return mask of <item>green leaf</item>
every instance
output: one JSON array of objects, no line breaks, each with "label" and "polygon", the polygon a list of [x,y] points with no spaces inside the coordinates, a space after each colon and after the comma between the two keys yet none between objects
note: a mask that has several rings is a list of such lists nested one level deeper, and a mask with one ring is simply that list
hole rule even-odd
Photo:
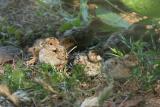
[{"label": "green leaf", "polygon": [[16,30],[17,29],[13,26],[8,26],[7,31],[9,34],[14,34]]},{"label": "green leaf", "polygon": [[115,31],[119,29],[127,29],[130,25],[127,21],[123,20],[121,16],[115,13],[108,10],[103,6],[99,5],[97,9],[96,10],[96,15],[99,20],[103,23],[103,27],[102,27],[104,31],[104,27],[107,31],[111,30],[109,31]]},{"label": "green leaf", "polygon": [[115,48],[110,48],[112,52],[112,55],[118,57],[123,57],[124,56],[123,52],[122,52],[119,50]]},{"label": "green leaf", "polygon": [[137,12],[143,15],[149,16],[152,17],[160,17],[160,11],[159,13],[160,7],[160,0],[121,0],[125,5]]},{"label": "green leaf", "polygon": [[82,17],[84,21],[84,22],[88,22],[89,20],[88,6],[87,2],[88,4],[88,0],[80,0],[80,8]]},{"label": "green leaf", "polygon": [[123,18],[119,15],[110,11],[109,11],[103,7],[101,6],[96,9],[96,14],[99,19],[104,23],[113,27],[118,28],[123,28],[127,29],[130,25],[129,23],[122,19]]},{"label": "green leaf", "polygon": [[65,32],[63,31],[68,30],[74,27],[79,27],[81,24],[80,18],[76,18],[72,20],[67,22],[60,26],[59,31],[61,32]]}]

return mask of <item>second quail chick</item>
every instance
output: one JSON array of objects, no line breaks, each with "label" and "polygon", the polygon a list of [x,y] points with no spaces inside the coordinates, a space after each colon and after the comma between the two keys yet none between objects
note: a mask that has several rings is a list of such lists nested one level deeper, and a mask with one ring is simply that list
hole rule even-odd
[{"label": "second quail chick", "polygon": [[[93,55],[93,59],[92,56],[89,55],[85,52],[80,52],[82,53],[78,53],[75,57],[74,62],[74,64],[81,64],[85,66],[84,68],[84,72],[85,72],[87,76],[89,76],[93,77],[99,74],[100,74],[101,70],[102,63],[101,62],[101,57],[97,55]],[[97,61],[97,56],[100,57]],[[92,59],[89,59],[90,58]]]},{"label": "second quail chick", "polygon": [[102,72],[105,73],[105,74],[110,76],[114,78],[115,79],[120,79],[127,78],[131,76],[131,72],[132,68],[136,66],[137,64],[138,66],[138,58],[134,55],[130,54],[128,55],[123,56],[125,57],[119,58],[112,58],[104,62],[102,69]]}]

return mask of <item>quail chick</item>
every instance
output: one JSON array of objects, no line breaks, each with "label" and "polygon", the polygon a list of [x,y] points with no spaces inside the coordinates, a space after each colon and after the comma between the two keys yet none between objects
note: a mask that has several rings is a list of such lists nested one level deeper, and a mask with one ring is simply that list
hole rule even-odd
[{"label": "quail chick", "polygon": [[60,46],[58,47],[42,48],[39,53],[39,60],[41,63],[45,63],[49,64],[53,66],[58,66],[56,67],[60,66],[64,66],[67,62],[67,54],[64,48],[65,47]]},{"label": "quail chick", "polygon": [[131,74],[131,72],[132,68],[136,66],[137,64],[138,66],[138,59],[135,55],[129,54],[121,58],[112,58],[108,60],[103,63],[102,72],[105,73],[105,74],[110,76],[114,78],[115,79],[119,79],[128,78]]},{"label": "quail chick", "polygon": [[[93,77],[99,74],[100,74],[101,70],[102,63],[101,62],[101,57],[97,55],[93,54],[95,55],[90,55],[84,52],[82,52],[77,54],[76,55],[74,60],[74,64],[81,64],[85,66],[84,68],[84,72],[85,72],[87,76],[89,76]],[[97,59],[98,56],[99,59]]]},{"label": "quail chick", "polygon": [[46,39],[45,43],[43,47],[39,52],[39,60],[41,63],[45,63],[49,64],[53,66],[55,66],[59,68],[61,68],[62,66],[62,69],[67,62],[67,56],[68,58],[67,53],[67,52],[64,46],[60,45],[60,41],[59,43],[58,39],[54,38],[50,39]]},{"label": "quail chick", "polygon": [[27,64],[30,65],[35,64],[38,60],[42,63],[47,63],[53,65],[60,65],[66,63],[66,54],[67,56],[65,48],[60,44],[59,40],[53,37],[47,37],[49,38],[40,39],[36,40],[32,47],[27,50],[32,53],[32,57],[33,56],[31,60],[27,61]]},{"label": "quail chick", "polygon": [[52,37],[47,37],[49,38],[43,38],[45,39],[40,38],[42,39],[37,39],[33,45],[33,46],[28,49],[28,52],[31,52],[33,56],[33,57],[37,57],[39,55],[39,51],[46,45],[55,45],[59,44],[59,42],[56,38]]}]

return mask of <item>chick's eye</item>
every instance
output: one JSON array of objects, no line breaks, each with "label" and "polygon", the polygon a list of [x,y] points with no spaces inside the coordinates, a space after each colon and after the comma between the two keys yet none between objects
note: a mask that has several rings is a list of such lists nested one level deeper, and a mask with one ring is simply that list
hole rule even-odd
[{"label": "chick's eye", "polygon": [[135,60],[131,58],[127,59],[130,61],[134,61]]},{"label": "chick's eye", "polygon": [[114,61],[115,65],[119,64],[115,61],[115,63]]},{"label": "chick's eye", "polygon": [[56,53],[57,51],[58,50],[53,50],[51,51]]},{"label": "chick's eye", "polygon": [[117,63],[118,62],[115,61],[111,62],[113,65],[117,65]]},{"label": "chick's eye", "polygon": [[52,41],[51,43],[50,41],[49,45],[53,45]]}]

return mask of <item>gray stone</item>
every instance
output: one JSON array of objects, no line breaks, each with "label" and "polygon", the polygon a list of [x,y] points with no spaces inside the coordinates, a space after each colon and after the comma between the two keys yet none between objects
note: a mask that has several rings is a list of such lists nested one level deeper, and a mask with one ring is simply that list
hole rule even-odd
[{"label": "gray stone", "polygon": [[21,53],[21,50],[20,49],[13,46],[0,46],[0,64],[4,64],[8,62],[12,61],[18,58],[18,57]]}]

